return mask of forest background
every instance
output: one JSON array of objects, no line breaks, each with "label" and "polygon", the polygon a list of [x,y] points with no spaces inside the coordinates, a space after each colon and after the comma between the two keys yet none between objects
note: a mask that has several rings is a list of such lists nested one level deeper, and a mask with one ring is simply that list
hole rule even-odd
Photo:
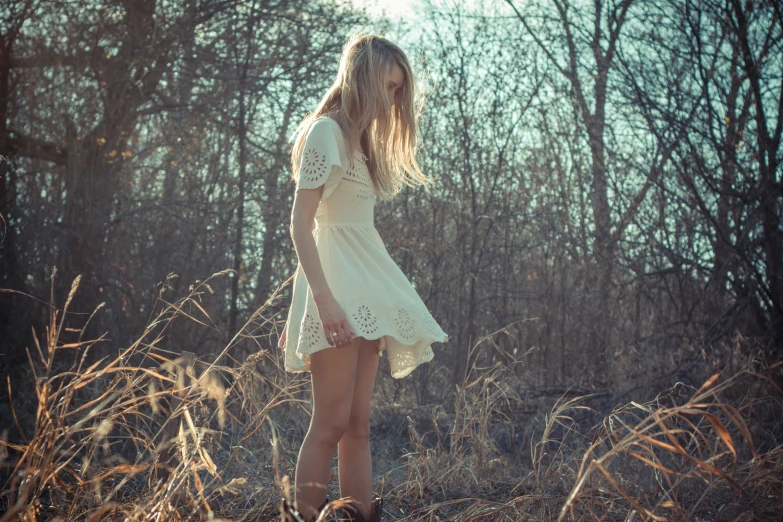
[{"label": "forest background", "polygon": [[[451,339],[435,348],[435,360],[402,380],[392,380],[383,360],[376,390],[373,431],[378,487],[388,489],[387,516],[428,520],[551,519],[563,516],[707,517],[715,496],[732,509],[764,519],[780,514],[783,314],[783,7],[772,0],[551,0],[413,3],[391,9],[331,1],[3,0],[0,6],[0,289],[0,411],[5,472],[0,520],[35,516],[147,517],[272,516],[308,422],[307,378],[284,373],[276,343],[284,321],[297,259],[287,230],[293,194],[289,155],[293,131],[332,82],[344,41],[356,31],[380,32],[401,44],[413,63],[424,102],[418,156],[424,171],[437,181],[431,191],[409,189],[376,207],[376,224],[389,251]],[[183,418],[173,458],[164,436]]]}]

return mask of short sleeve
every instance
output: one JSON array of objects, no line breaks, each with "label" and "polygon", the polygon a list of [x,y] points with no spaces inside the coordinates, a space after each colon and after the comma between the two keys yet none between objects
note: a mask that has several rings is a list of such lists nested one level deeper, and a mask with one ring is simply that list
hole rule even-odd
[{"label": "short sleeve", "polygon": [[324,119],[316,121],[311,127],[306,137],[300,162],[299,176],[296,189],[314,189],[323,186],[322,200],[326,199],[337,187],[343,176],[343,168],[340,151],[340,144],[342,140],[341,132],[336,123],[332,123]]}]

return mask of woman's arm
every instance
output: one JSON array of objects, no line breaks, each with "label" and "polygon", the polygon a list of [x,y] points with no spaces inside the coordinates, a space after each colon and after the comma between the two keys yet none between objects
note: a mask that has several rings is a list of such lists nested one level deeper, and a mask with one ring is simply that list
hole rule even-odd
[{"label": "woman's arm", "polygon": [[[296,252],[316,304],[326,337],[329,343],[334,346],[336,340],[338,346],[351,343],[353,335],[344,313],[329,287],[324,274],[313,235],[314,217],[321,198],[323,186],[313,189],[298,189],[295,194],[290,226],[290,231]],[[332,332],[336,332],[337,336],[331,336]]]}]

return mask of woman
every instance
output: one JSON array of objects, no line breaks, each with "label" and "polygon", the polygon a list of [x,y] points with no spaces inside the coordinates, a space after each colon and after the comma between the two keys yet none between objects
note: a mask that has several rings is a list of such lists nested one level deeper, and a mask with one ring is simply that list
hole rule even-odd
[{"label": "woman", "polygon": [[380,354],[386,350],[393,378],[406,377],[415,367],[434,358],[430,345],[448,339],[400,269],[389,256],[372,222],[376,196],[389,197],[398,193],[402,185],[427,185],[432,181],[422,173],[415,158],[418,116],[414,108],[414,77],[405,53],[387,39],[372,35],[352,36],[344,47],[336,80],[313,112],[300,124],[292,152],[292,167],[296,188],[290,228],[299,263],[294,279],[292,301],[281,343],[285,350],[285,367],[292,372],[311,371],[314,414],[300,451],[295,474],[296,505],[304,520],[314,519],[324,505],[335,447],[338,451],[338,465],[341,496],[354,498],[357,507],[350,515],[353,520],[380,520],[383,500],[371,497],[372,475],[369,435],[370,403]]}]

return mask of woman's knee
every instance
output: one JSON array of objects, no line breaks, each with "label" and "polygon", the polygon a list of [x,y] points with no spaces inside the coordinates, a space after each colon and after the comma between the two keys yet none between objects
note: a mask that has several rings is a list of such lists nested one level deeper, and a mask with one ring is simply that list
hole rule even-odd
[{"label": "woman's knee", "polygon": [[348,415],[342,415],[337,414],[333,415],[326,415],[322,417],[315,417],[310,428],[310,436],[312,436],[325,445],[333,446],[337,444],[349,429],[350,424]]},{"label": "woman's knee", "polygon": [[353,413],[350,418],[345,431],[345,435],[355,439],[369,439],[370,435],[370,414],[359,414]]}]

